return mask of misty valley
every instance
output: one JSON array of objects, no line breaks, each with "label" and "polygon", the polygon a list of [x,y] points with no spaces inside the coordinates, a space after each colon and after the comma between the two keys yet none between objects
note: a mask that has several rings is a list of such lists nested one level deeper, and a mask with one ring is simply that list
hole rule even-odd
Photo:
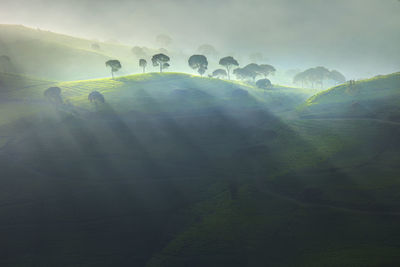
[{"label": "misty valley", "polygon": [[[150,267],[227,266],[400,266],[400,67],[397,55],[386,56],[399,45],[398,33],[393,33],[393,42],[378,50],[375,42],[354,48],[356,43],[370,35],[360,29],[358,40],[338,41],[339,46],[325,44],[322,35],[314,40],[295,34],[293,42],[285,44],[294,21],[279,26],[263,46],[255,44],[264,40],[256,34],[267,34],[256,22],[273,23],[253,16],[269,8],[283,17],[300,15],[293,9],[314,6],[347,11],[336,15],[338,20],[347,20],[347,13],[358,14],[349,30],[341,24],[335,30],[331,23],[325,25],[330,37],[356,33],[356,21],[367,21],[374,7],[373,0],[365,1],[365,7],[359,11],[360,1],[326,3],[322,1],[254,1],[254,7],[245,7],[252,2],[229,0],[226,7],[243,11],[246,25],[256,27],[236,40],[236,46],[229,46],[231,33],[221,26],[209,27],[210,37],[194,46],[184,25],[177,27],[184,19],[183,11],[191,11],[193,20],[209,12],[210,20],[220,21],[221,6],[208,1],[201,6],[197,3],[170,0],[153,10],[154,1],[116,1],[114,8],[109,3],[86,0],[80,2],[18,1],[19,7],[6,0],[3,6],[9,15],[0,13],[0,156],[0,266],[146,266]],[[97,14],[113,23],[112,15],[122,15],[129,11],[139,18],[116,22],[110,31],[87,25],[77,19],[85,16],[96,21]],[[152,13],[151,38],[138,30],[132,40],[122,33],[129,23],[143,21],[142,15]],[[379,8],[386,11],[379,25],[400,25],[400,20],[391,13],[400,8],[398,0]],[[231,26],[243,29],[239,18],[225,15]],[[45,8],[37,14],[25,13],[35,3]],[[176,15],[170,22],[158,8]],[[307,20],[318,29],[317,16]],[[325,56],[313,48],[315,44],[321,50],[328,51]],[[56,21],[54,15],[72,20]],[[342,49],[354,50],[353,58]],[[198,23],[188,19],[187,24],[195,27]],[[191,32],[194,42],[201,35]],[[358,53],[369,60],[355,59]],[[73,15],[65,11],[77,10]],[[286,55],[295,52],[292,59]]]}]

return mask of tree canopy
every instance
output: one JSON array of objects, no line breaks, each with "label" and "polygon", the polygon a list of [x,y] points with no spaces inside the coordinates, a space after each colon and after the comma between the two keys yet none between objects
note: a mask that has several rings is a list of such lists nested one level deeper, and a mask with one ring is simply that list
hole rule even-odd
[{"label": "tree canopy", "polygon": [[227,77],[227,73],[226,70],[222,69],[218,69],[214,70],[211,76],[212,77],[219,78],[223,78]]},{"label": "tree canopy", "polygon": [[105,99],[104,97],[100,92],[96,91],[92,91],[88,96],[88,100],[92,103],[95,103],[97,106],[97,103],[105,103]]},{"label": "tree canopy", "polygon": [[170,66],[168,62],[170,61],[170,58],[166,55],[161,53],[153,56],[151,60],[154,67],[160,66],[160,73],[162,73],[163,69],[165,69],[169,67]]},{"label": "tree canopy", "polygon": [[57,87],[50,87],[44,91],[44,96],[51,102],[55,104],[62,104],[63,102],[61,95],[61,88]]},{"label": "tree canopy", "polygon": [[121,65],[120,61],[116,60],[108,60],[106,63],[106,67],[110,67],[111,69],[112,78],[114,78],[114,72],[116,72],[121,69],[122,65]]},{"label": "tree canopy", "polygon": [[140,59],[139,62],[139,66],[143,68],[143,73],[145,73],[145,69],[147,65],[147,61],[144,59]]},{"label": "tree canopy", "polygon": [[203,55],[194,55],[189,58],[188,63],[191,68],[198,71],[198,72],[201,76],[204,74],[208,67],[208,62],[207,58]]},{"label": "tree canopy", "polygon": [[235,66],[239,66],[239,65],[238,61],[231,56],[226,56],[228,57],[221,58],[219,62],[220,65],[225,67],[227,71],[228,77],[229,81],[230,79],[230,70]]}]

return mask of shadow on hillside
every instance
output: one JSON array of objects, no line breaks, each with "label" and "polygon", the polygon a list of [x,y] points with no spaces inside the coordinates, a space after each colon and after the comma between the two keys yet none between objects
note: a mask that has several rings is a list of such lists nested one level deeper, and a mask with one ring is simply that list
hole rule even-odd
[{"label": "shadow on hillside", "polygon": [[[142,266],[187,227],[195,223],[201,223],[203,214],[191,214],[191,209],[197,204],[228,192],[231,200],[238,203],[242,202],[241,189],[245,187],[255,188],[254,197],[262,199],[261,195],[275,193],[301,201],[322,204],[332,204],[324,195],[325,188],[308,185],[304,175],[320,175],[312,170],[302,171],[271,180],[285,165],[286,159],[279,157],[277,151],[305,148],[313,151],[318,158],[317,151],[266,109],[228,105],[190,112],[162,113],[155,116],[136,113],[137,117],[132,119],[132,113],[118,114],[111,105],[105,104],[101,112],[93,113],[85,119],[69,117],[61,122],[43,120],[26,128],[22,141],[9,147],[0,154],[11,156],[5,164],[11,163],[28,171],[24,174],[8,171],[7,177],[2,177],[3,190],[19,191],[15,196],[4,191],[4,202],[26,201],[25,205],[19,205],[1,210],[1,224],[11,226],[2,232],[3,240],[1,247],[6,249],[8,256],[0,259],[7,264],[51,264],[63,262],[67,265],[79,261],[84,264]],[[326,160],[322,169],[333,170],[327,180],[333,179],[344,187],[353,188],[351,178]],[[317,217],[304,218],[304,225],[318,223]],[[289,248],[298,251],[300,247],[299,240]],[[284,244],[285,237],[277,235],[276,239],[283,238],[279,244]],[[19,258],[24,250],[27,257]],[[276,248],[270,250],[281,255]],[[296,148],[288,148],[292,144],[296,144]]]}]

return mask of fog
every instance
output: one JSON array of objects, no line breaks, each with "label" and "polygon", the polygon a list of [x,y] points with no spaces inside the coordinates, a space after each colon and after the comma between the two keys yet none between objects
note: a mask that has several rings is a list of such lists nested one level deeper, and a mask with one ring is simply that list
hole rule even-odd
[{"label": "fog", "polygon": [[181,50],[185,53],[194,53],[199,45],[206,43],[213,44],[222,55],[234,54],[242,63],[249,63],[249,55],[257,52],[262,53],[266,62],[275,66],[279,69],[302,69],[320,65],[340,70],[349,78],[361,78],[398,71],[400,67],[400,55],[399,51],[400,37],[400,2],[396,0],[347,0],[327,1],[301,0],[297,1],[287,0],[250,0],[246,1],[232,0],[215,1],[207,0],[200,1],[166,0],[120,0],[116,1],[84,0],[1,0],[0,17],[0,24],[20,24],[91,39],[108,40],[113,39],[130,46],[143,45],[158,48],[154,38],[159,34],[167,34],[174,40],[169,49]]}]

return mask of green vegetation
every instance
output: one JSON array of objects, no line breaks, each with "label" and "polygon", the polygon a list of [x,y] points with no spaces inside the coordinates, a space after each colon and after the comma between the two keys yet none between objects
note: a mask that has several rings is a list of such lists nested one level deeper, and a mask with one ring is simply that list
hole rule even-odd
[{"label": "green vegetation", "polygon": [[375,77],[371,79],[363,80],[344,84],[319,93],[312,97],[307,102],[302,108],[302,115],[309,117],[317,117],[321,118],[325,117],[348,118],[358,117],[400,121],[400,73],[394,73],[389,75],[383,75]]}]

